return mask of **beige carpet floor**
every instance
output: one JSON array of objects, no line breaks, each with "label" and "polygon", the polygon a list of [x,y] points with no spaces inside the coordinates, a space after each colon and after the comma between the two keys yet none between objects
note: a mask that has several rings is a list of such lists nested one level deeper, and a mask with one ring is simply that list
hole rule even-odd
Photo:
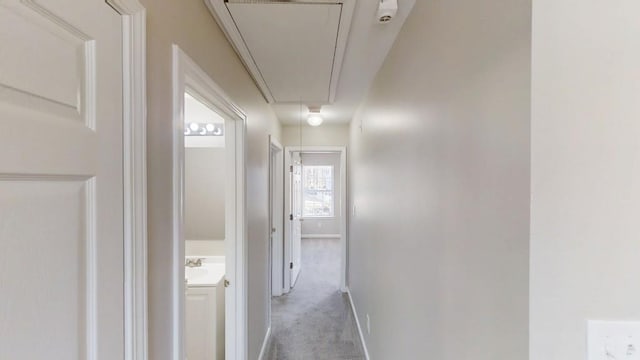
[{"label": "beige carpet floor", "polygon": [[346,294],[342,294],[339,288],[340,260],[340,244],[338,239],[302,239],[302,270],[295,287],[289,294],[272,298],[272,335],[266,358],[268,360],[365,360],[352,311]]}]

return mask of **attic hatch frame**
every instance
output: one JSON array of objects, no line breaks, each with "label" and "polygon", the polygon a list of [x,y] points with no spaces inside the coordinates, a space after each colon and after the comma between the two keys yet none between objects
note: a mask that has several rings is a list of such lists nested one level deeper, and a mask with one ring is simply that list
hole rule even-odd
[{"label": "attic hatch frame", "polygon": [[[241,34],[226,3],[247,4],[294,4],[301,5],[336,4],[341,5],[341,10],[331,72],[328,97],[328,105],[334,102],[345,55],[347,42],[355,8],[356,0],[251,0],[205,0],[206,5],[238,55],[260,91],[267,102],[271,104],[284,102],[277,102]],[[318,103],[315,99],[300,99],[305,101],[309,100]]]}]

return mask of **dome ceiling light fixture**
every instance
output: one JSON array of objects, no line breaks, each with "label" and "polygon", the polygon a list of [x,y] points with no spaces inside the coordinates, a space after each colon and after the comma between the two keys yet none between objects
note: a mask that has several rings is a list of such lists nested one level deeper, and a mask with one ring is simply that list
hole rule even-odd
[{"label": "dome ceiling light fixture", "polygon": [[314,126],[315,127],[320,126],[323,122],[323,118],[320,113],[322,107],[318,106],[309,106],[309,112],[307,120],[307,122],[310,126]]}]

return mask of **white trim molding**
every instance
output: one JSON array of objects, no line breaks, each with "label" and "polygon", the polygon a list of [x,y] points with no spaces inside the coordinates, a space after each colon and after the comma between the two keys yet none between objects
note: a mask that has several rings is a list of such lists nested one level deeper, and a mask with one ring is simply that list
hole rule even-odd
[{"label": "white trim molding", "polygon": [[337,239],[341,238],[341,235],[339,234],[302,234],[301,238],[302,237],[304,239]]},{"label": "white trim molding", "polygon": [[267,354],[268,349],[270,341],[271,341],[271,333],[272,329],[273,328],[269,327],[266,332],[258,359],[259,360],[263,360]]},{"label": "white trim molding", "polygon": [[123,52],[123,143],[124,157],[123,161],[124,201],[124,288],[125,360],[148,360],[147,277],[147,217],[146,168],[146,10],[138,0],[105,0],[108,4],[122,16]]},{"label": "white trim molding", "polygon": [[123,16],[132,16],[134,17],[138,16],[142,16],[142,21],[146,16],[146,10],[142,4],[137,0],[106,0],[106,2],[120,14]]},{"label": "white trim molding", "polygon": [[365,354],[365,358],[366,360],[370,360],[370,358],[367,346],[361,326],[354,302],[352,296],[350,289],[347,286],[347,291],[348,297],[356,324],[363,349]]},{"label": "white trim molding", "polygon": [[247,360],[247,308],[246,288],[248,282],[246,268],[247,251],[246,242],[247,225],[246,218],[246,188],[245,173],[246,155],[245,148],[246,126],[246,115],[206,73],[186,54],[177,45],[173,45],[173,215],[172,314],[173,360],[185,360],[184,323],[185,313],[184,300],[185,288],[184,277],[185,243],[183,228],[184,221],[184,94],[187,92],[209,107],[225,119],[225,152],[227,156],[226,173],[225,206],[225,263],[226,269],[225,280],[229,281],[225,293],[225,347],[226,359]]}]

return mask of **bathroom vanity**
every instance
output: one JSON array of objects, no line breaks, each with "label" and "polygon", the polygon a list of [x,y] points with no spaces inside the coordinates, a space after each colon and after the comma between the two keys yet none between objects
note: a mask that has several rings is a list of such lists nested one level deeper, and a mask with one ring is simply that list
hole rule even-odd
[{"label": "bathroom vanity", "polygon": [[225,314],[224,277],[225,270],[224,257],[188,257],[187,262],[190,266],[185,267],[186,291],[185,311],[186,315],[185,333],[186,339],[186,353],[188,360],[224,360],[225,326],[224,318]]}]

